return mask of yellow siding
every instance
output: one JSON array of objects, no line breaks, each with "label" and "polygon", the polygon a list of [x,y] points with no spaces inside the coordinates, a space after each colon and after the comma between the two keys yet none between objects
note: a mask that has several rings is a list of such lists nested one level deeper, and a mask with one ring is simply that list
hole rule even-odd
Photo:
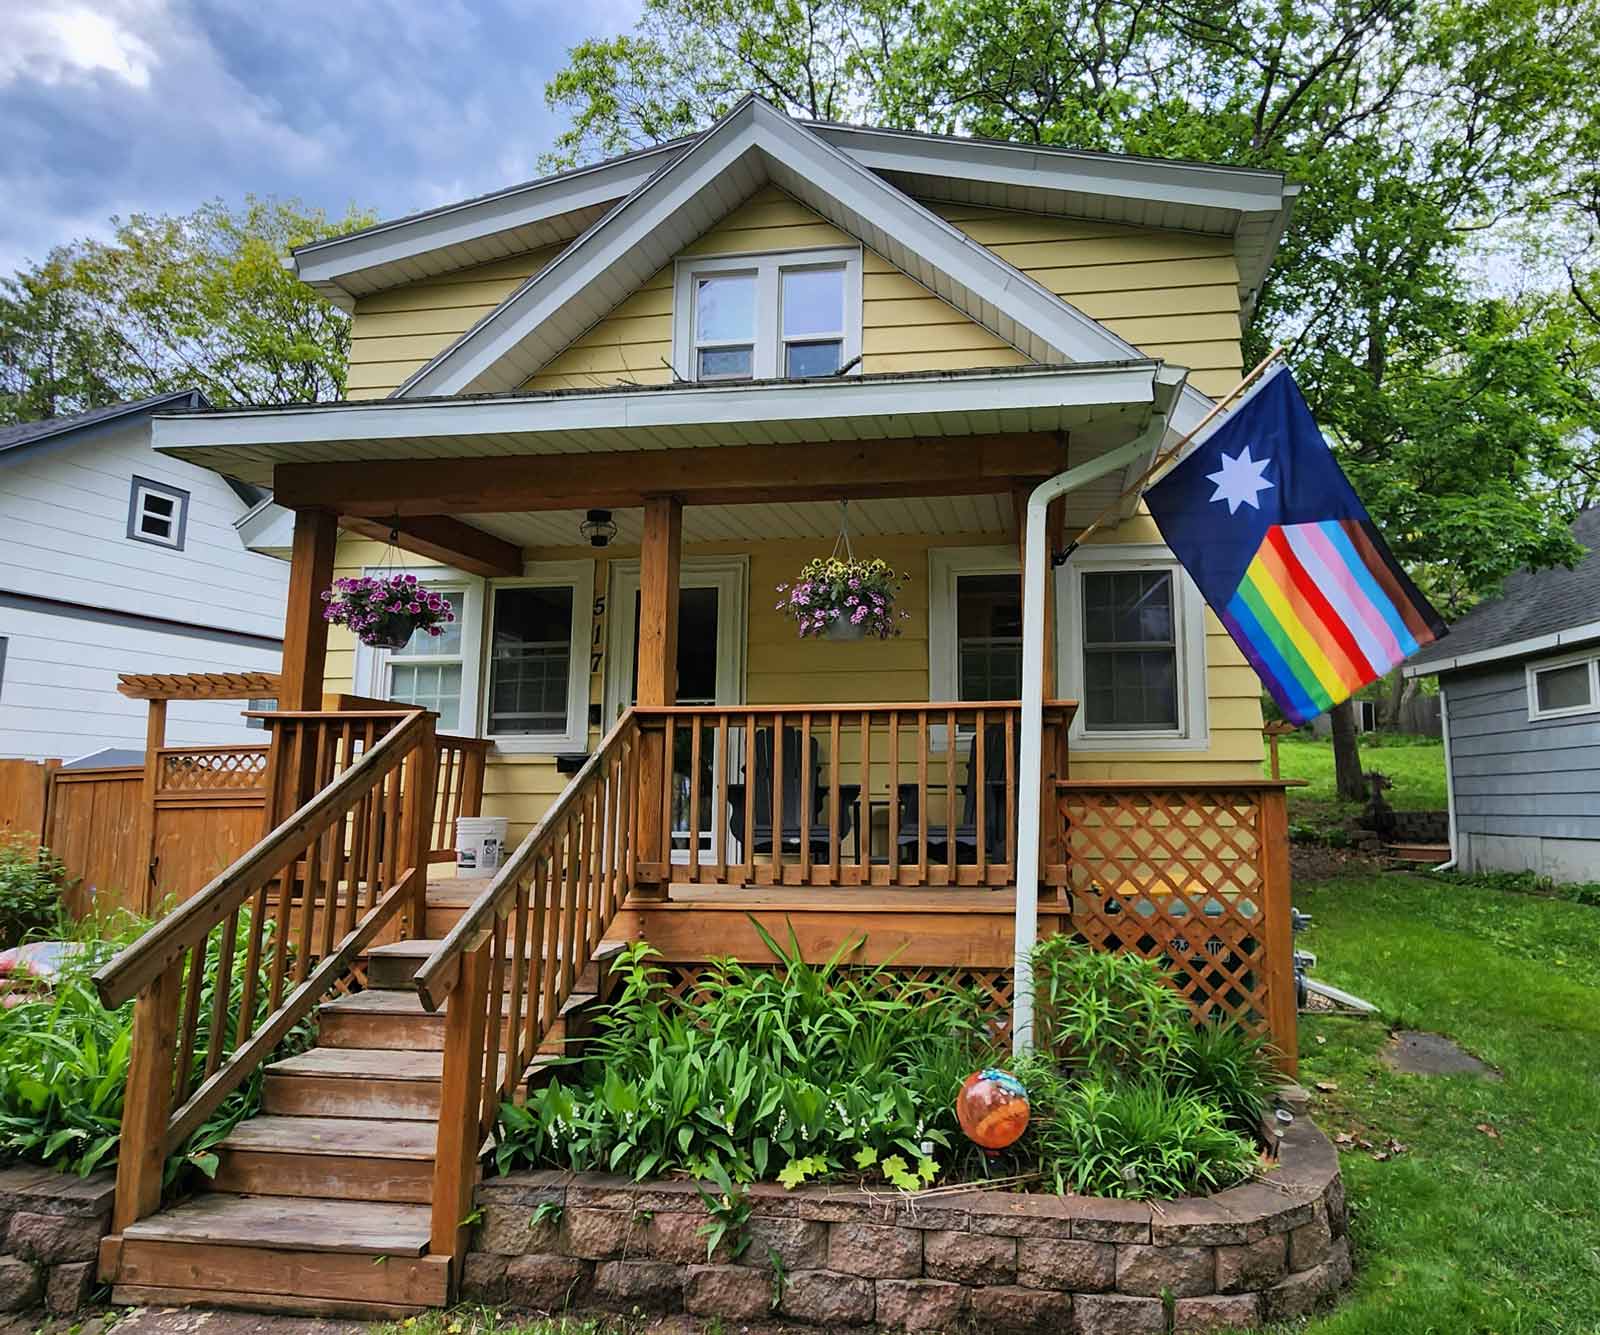
[{"label": "yellow siding", "polygon": [[503,301],[522,282],[545,267],[563,248],[558,245],[454,272],[435,278],[378,293],[358,300],[352,318],[350,363],[345,396],[350,399],[382,398]]}]

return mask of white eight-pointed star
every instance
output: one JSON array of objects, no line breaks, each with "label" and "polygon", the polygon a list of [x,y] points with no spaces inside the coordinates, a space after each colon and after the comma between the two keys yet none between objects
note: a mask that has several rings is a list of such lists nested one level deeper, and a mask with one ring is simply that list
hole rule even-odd
[{"label": "white eight-pointed star", "polygon": [[1211,501],[1227,501],[1230,516],[1243,504],[1259,509],[1258,493],[1273,488],[1274,484],[1264,478],[1263,473],[1270,460],[1254,460],[1247,445],[1235,456],[1221,455],[1221,467],[1217,472],[1207,475],[1207,480],[1217,483]]}]

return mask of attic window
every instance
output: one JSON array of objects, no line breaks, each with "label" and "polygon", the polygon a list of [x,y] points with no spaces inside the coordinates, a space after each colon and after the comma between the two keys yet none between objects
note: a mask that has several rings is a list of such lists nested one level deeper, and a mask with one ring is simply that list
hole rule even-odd
[{"label": "attic window", "polygon": [[183,549],[185,543],[189,492],[134,475],[131,483],[127,537],[134,540],[179,550]]},{"label": "attic window", "polygon": [[675,289],[675,369],[682,379],[701,382],[820,378],[839,374],[857,360],[861,339],[861,258],[859,250],[831,250],[679,261]]}]

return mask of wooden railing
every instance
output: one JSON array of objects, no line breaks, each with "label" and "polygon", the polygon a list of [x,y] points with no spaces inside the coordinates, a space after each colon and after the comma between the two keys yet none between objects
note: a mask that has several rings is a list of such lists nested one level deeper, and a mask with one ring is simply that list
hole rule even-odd
[{"label": "wooden railing", "polygon": [[263,744],[245,746],[164,747],[156,752],[156,794],[182,793],[190,794],[265,790],[269,745]]},{"label": "wooden railing", "polygon": [[1069,903],[1061,907],[1072,928],[1093,946],[1162,960],[1199,1019],[1227,1019],[1253,1032],[1268,1032],[1284,1069],[1293,1075],[1297,1045],[1285,780],[1068,780],[1056,784]]},{"label": "wooden railing", "polygon": [[[1015,881],[1020,707],[1016,702],[837,705],[637,708],[640,729],[665,734],[656,752],[667,756],[667,782],[646,785],[660,805],[659,826],[668,832],[671,858],[641,855],[640,883],[688,882],[767,885],[1002,886]],[[1069,702],[1049,702],[1045,715],[1045,788],[1066,772],[1066,732],[1075,706]],[[1048,821],[1041,864],[1047,875],[1064,870]]]},{"label": "wooden railing", "polygon": [[481,815],[486,761],[490,744],[486,739],[441,735],[437,739],[436,795],[431,842],[431,861],[448,862],[455,860],[455,832],[457,818]]},{"label": "wooden railing", "polygon": [[633,710],[626,713],[417,974],[416,983],[425,1009],[436,1012],[448,1000],[438,1137],[432,1203],[432,1253],[461,1258],[481,1145],[494,1128],[501,1099],[510,1098],[634,883],[639,734]]},{"label": "wooden railing", "polygon": [[[263,840],[94,975],[96,986],[108,1009],[136,997],[114,1216],[115,1232],[159,1207],[164,1164],[254,1071],[345,973],[351,961],[402,908],[423,898],[430,830],[433,716],[416,711],[364,716],[285,713],[275,717],[271,790],[282,799],[298,780],[312,781],[315,795],[281,818]],[[206,956],[215,933],[218,959],[214,988],[206,976]],[[278,887],[269,913],[269,886]]]}]

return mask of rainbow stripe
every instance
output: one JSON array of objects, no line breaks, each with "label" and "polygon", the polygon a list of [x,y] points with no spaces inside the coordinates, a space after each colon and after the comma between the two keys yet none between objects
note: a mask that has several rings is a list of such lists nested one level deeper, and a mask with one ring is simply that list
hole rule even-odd
[{"label": "rainbow stripe", "polygon": [[1375,539],[1367,524],[1347,519],[1270,527],[1221,618],[1291,722],[1304,723],[1346,699],[1436,637],[1426,606]]}]

